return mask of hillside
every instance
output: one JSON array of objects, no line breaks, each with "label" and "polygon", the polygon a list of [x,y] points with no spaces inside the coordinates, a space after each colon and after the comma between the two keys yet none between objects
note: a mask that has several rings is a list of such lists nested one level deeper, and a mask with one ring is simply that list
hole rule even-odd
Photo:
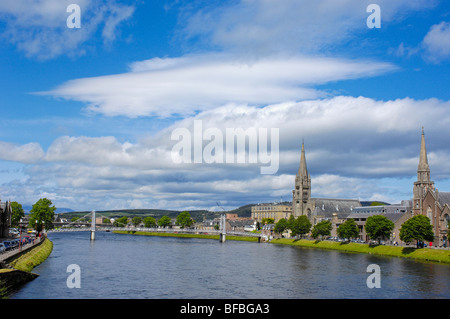
[{"label": "hillside", "polygon": [[[158,219],[163,216],[167,216],[171,218],[176,218],[181,211],[170,210],[154,209],[127,209],[123,210],[116,210],[100,211],[96,211],[96,216],[98,217],[102,216],[108,218],[119,218],[125,216],[132,218],[136,216],[144,218],[148,216],[155,217],[153,218]],[[205,219],[213,219],[220,216],[220,212],[212,212],[204,210],[194,210],[189,212],[192,218],[197,221],[202,221]],[[57,214],[62,218],[72,219],[74,217],[80,218],[91,213],[90,211],[82,211],[78,212],[70,212]]]},{"label": "hillside", "polygon": [[[107,218],[119,218],[124,216],[131,217],[138,216],[144,218],[148,216],[153,216],[156,220],[163,216],[167,216],[171,218],[175,218],[183,211],[156,209],[125,209],[123,210],[118,210],[96,211],[96,216],[103,216]],[[257,204],[248,204],[235,209],[227,211],[218,211],[216,212],[204,210],[197,210],[189,211],[192,218],[197,221],[202,221],[206,219],[214,219],[224,213],[229,213],[236,214],[240,217],[251,217],[251,207]],[[57,214],[62,218],[70,219],[74,217],[82,217],[91,213],[88,211],[70,211]],[[390,205],[386,203],[374,201],[361,201],[362,206],[369,206],[375,204],[381,204]],[[286,205],[292,204],[289,202],[282,202]]]}]

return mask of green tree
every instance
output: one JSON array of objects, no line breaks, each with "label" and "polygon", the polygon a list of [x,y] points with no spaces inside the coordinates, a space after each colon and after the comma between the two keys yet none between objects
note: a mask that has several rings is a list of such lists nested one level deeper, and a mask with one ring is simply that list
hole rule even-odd
[{"label": "green tree", "polygon": [[367,218],[365,225],[365,230],[369,237],[374,240],[378,240],[379,244],[380,244],[381,239],[388,239],[391,233],[394,228],[395,224],[383,215],[374,215]]},{"label": "green tree", "polygon": [[275,224],[274,231],[275,233],[282,234],[287,228],[288,230],[288,221],[286,219],[282,218]]},{"label": "green tree", "polygon": [[295,226],[296,220],[294,216],[292,214],[287,221],[287,228],[291,230],[292,232],[292,230]]},{"label": "green tree", "polygon": [[263,218],[261,222],[262,222],[263,225],[269,224],[273,224],[274,222],[274,218]]},{"label": "green tree", "polygon": [[32,207],[30,211],[29,220],[29,226],[35,228],[38,235],[41,232],[43,227],[46,229],[52,229],[53,227],[54,214],[56,207],[52,205],[52,201],[46,198],[42,198],[37,201]]},{"label": "green tree", "polygon": [[135,216],[134,218],[133,216],[131,223],[132,221],[132,224],[136,227],[142,222],[142,218],[137,216]]},{"label": "green tree", "polygon": [[354,219],[349,218],[351,219],[348,219],[342,224],[338,227],[337,232],[339,237],[344,238],[349,238],[347,239],[355,238],[359,236],[359,230],[357,225]]},{"label": "green tree", "polygon": [[156,221],[154,217],[149,216],[144,218],[144,227],[148,228],[155,227],[156,225]]},{"label": "green tree", "polygon": [[429,218],[423,215],[418,215],[409,219],[401,226],[399,236],[402,241],[409,243],[414,240],[419,241],[434,241],[434,236],[433,229],[431,224]]},{"label": "green tree", "polygon": [[158,226],[165,228],[167,226],[171,225],[171,221],[170,217],[166,216],[162,216],[158,221]]},{"label": "green tree", "polygon": [[329,236],[331,233],[332,226],[331,222],[327,220],[323,220],[314,226],[312,230],[312,236],[313,238],[317,238],[320,236]]},{"label": "green tree", "polygon": [[306,215],[301,215],[303,216],[299,216],[297,219],[291,220],[290,218],[289,227],[291,230],[291,235],[294,236],[300,235],[301,239],[303,235],[307,234],[310,230],[312,225]]},{"label": "green tree", "polygon": [[194,221],[191,217],[189,212],[186,211],[179,214],[176,219],[176,224],[180,226],[182,227],[180,228],[190,227],[194,222]]},{"label": "green tree", "polygon": [[116,227],[126,227],[128,223],[128,218],[125,216],[122,217],[114,221],[113,226]]},{"label": "green tree", "polygon": [[14,201],[12,202],[11,203],[12,212],[11,221],[11,226],[14,227],[18,227],[19,225],[20,219],[24,217],[25,216],[24,211],[22,207],[22,205],[15,201]]}]

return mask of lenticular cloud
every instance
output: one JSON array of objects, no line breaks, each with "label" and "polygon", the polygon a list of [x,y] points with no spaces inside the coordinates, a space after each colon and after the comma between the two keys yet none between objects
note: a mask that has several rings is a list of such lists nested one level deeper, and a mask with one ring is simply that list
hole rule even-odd
[{"label": "lenticular cloud", "polygon": [[169,117],[173,115],[185,116],[230,103],[239,103],[260,106],[276,103],[324,97],[326,93],[310,87],[312,86],[338,80],[368,77],[391,71],[396,68],[388,63],[368,61],[357,61],[319,57],[308,57],[300,56],[263,58],[249,61],[218,54],[187,56],[179,58],[156,58],[131,64],[129,72],[120,74],[71,80],[50,91],[40,93],[85,103],[87,111],[110,116],[125,116],[129,117],[148,116]]}]

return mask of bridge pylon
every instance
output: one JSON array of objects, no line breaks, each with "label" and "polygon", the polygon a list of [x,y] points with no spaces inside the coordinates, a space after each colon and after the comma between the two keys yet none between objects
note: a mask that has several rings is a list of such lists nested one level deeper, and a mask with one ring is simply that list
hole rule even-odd
[{"label": "bridge pylon", "polygon": [[222,244],[223,243],[226,241],[226,219],[224,213],[221,217],[220,228],[219,240]]},{"label": "bridge pylon", "polygon": [[90,236],[90,240],[95,240],[95,228],[96,230],[95,222],[95,210],[94,210],[90,213],[92,214],[91,219],[92,217],[91,222],[91,227]]}]

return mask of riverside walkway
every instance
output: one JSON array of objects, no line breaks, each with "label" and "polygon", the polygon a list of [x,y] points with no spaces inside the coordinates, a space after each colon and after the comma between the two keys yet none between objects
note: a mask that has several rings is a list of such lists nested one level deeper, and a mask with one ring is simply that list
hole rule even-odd
[{"label": "riverside walkway", "polygon": [[24,245],[20,244],[20,246],[11,250],[7,251],[4,252],[0,254],[0,262],[2,262],[14,256],[30,249],[31,248],[36,246],[42,242],[45,238],[45,236],[41,237],[36,238],[31,242]]}]

